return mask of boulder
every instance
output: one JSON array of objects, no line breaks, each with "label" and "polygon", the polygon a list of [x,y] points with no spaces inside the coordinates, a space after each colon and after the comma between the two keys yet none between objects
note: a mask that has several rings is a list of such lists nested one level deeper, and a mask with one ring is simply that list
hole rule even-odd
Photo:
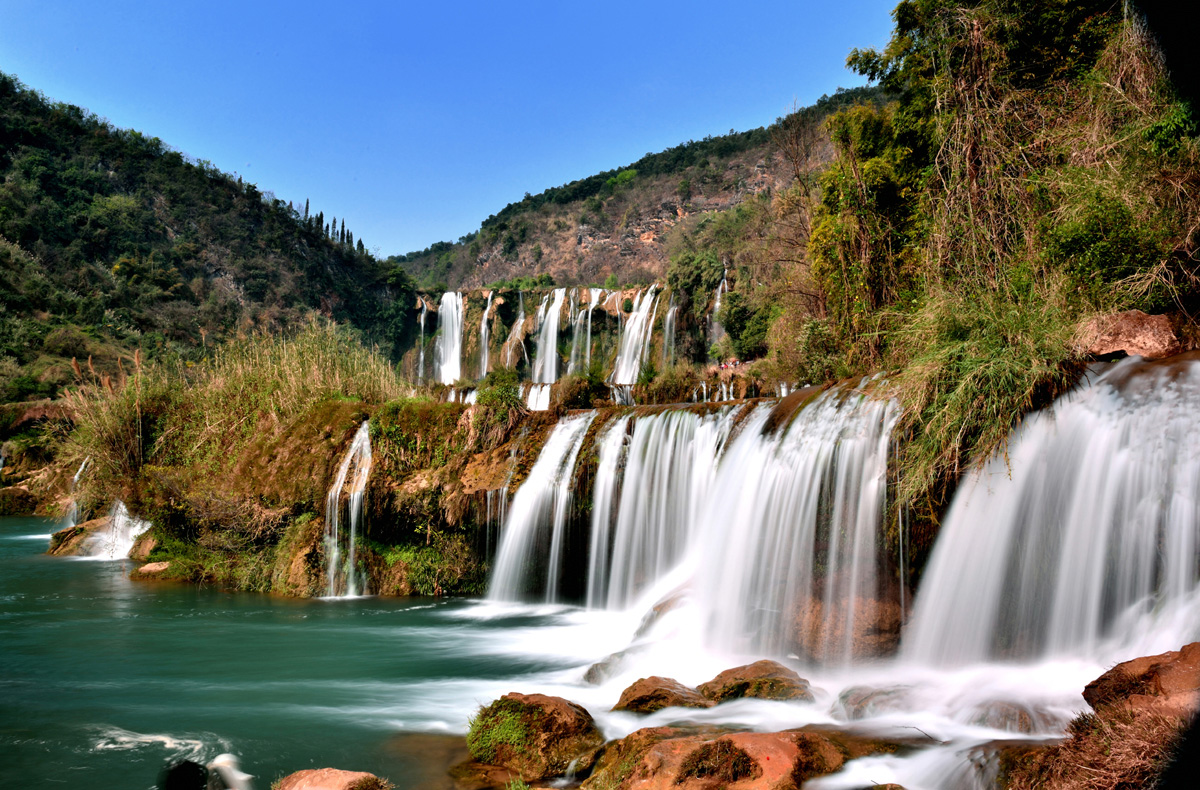
[{"label": "boulder", "polygon": [[1085,687],[1083,697],[1093,709],[1099,710],[1103,705],[1122,704],[1134,710],[1145,710],[1162,715],[1176,717],[1189,717],[1200,710],[1200,641],[1183,646],[1179,651],[1170,651],[1159,655],[1138,658],[1118,664]]},{"label": "boulder", "polygon": [[1087,355],[1103,356],[1122,351],[1130,355],[1137,355],[1149,360],[1164,358],[1182,352],[1183,346],[1169,319],[1162,315],[1151,316],[1137,309],[1111,315],[1098,317],[1089,322],[1082,332]]},{"label": "boulder", "polygon": [[158,545],[158,541],[149,530],[136,538],[134,544],[129,553],[129,558],[136,561],[145,562]]},{"label": "boulder", "polygon": [[775,661],[761,660],[751,664],[723,671],[712,680],[700,685],[697,689],[701,695],[716,703],[739,698],[750,697],[773,700],[796,700],[812,702],[814,698],[809,683],[792,670]]},{"label": "boulder", "polygon": [[143,565],[136,570],[136,574],[140,576],[154,576],[165,572],[170,566],[170,561],[161,561]]},{"label": "boulder", "polygon": [[569,770],[588,771],[594,764],[604,739],[591,716],[584,708],[565,699],[538,694],[527,695],[511,693],[481,709],[473,720],[467,738],[467,744],[473,758],[481,763],[507,768],[528,782],[564,774]]},{"label": "boulder", "polygon": [[25,488],[13,486],[0,489],[0,516],[24,516],[33,514],[37,506],[37,499]]},{"label": "boulder", "polygon": [[394,786],[391,782],[369,773],[342,770],[330,768],[304,770],[291,774],[271,786],[277,790],[391,790]]},{"label": "boulder", "polygon": [[55,532],[51,537],[48,553],[57,556],[77,556],[84,548],[88,537],[95,533],[108,530],[111,521],[108,516],[83,522],[73,527],[69,527]]},{"label": "boulder", "polygon": [[716,704],[694,690],[673,679],[656,676],[639,679],[623,691],[619,700],[611,710],[647,714],[669,707],[707,708]]},{"label": "boulder", "polygon": [[1029,734],[1062,728],[1067,722],[1047,711],[1005,700],[990,700],[977,706],[970,722],[975,725],[1017,733]]},{"label": "boulder", "polygon": [[867,686],[854,686],[844,690],[839,696],[837,704],[848,720],[859,720],[880,714],[904,709],[911,689],[906,686],[879,688]]}]

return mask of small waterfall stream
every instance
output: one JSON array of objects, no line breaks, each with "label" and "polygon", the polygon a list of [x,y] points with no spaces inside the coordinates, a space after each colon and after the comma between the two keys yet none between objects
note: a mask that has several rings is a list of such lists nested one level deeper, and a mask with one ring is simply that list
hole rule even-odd
[{"label": "small waterfall stream", "polygon": [[494,291],[488,291],[487,302],[481,319],[480,332],[480,359],[479,376],[481,379],[487,375],[489,363],[489,351],[488,347],[489,339],[489,316],[492,306]]},{"label": "small waterfall stream", "polygon": [[463,328],[463,320],[465,308],[465,296],[455,292],[447,292],[442,295],[438,316],[438,328],[439,334],[436,346],[436,365],[438,369],[438,381],[449,386],[462,377],[461,363]]},{"label": "small waterfall stream", "polygon": [[428,305],[424,299],[420,297],[421,307],[419,318],[419,338],[418,345],[419,351],[418,374],[418,383],[423,383],[425,378],[425,328]]},{"label": "small waterfall stream", "polygon": [[127,558],[137,538],[151,527],[150,522],[132,516],[123,501],[118,500],[113,503],[108,515],[109,522],[106,528],[89,535],[81,547],[79,554],[80,558],[98,560],[114,560]]},{"label": "small waterfall stream", "polygon": [[[358,529],[361,520],[366,489],[372,465],[372,452],[369,434],[369,421],[364,421],[356,433],[339,467],[336,478],[327,495],[326,506],[325,537],[327,597],[354,596],[367,593],[361,572],[357,565],[356,552]],[[347,494],[348,527],[346,534],[342,534],[341,524],[342,494]]]},{"label": "small waterfall stream", "polygon": [[655,309],[657,303],[656,288],[652,285],[634,300],[632,312],[620,338],[618,354],[610,382],[618,386],[630,386],[635,384],[651,340]]},{"label": "small waterfall stream", "polygon": [[59,529],[63,529],[76,526],[79,522],[79,506],[75,496],[75,492],[82,476],[91,460],[90,456],[84,459],[74,475],[71,482],[69,494],[70,496],[70,502]]},{"label": "small waterfall stream", "polygon": [[558,288],[543,298],[537,317],[538,332],[533,367],[533,383],[551,385],[557,381],[559,357],[558,350],[558,334],[563,303],[566,292],[566,288]]}]

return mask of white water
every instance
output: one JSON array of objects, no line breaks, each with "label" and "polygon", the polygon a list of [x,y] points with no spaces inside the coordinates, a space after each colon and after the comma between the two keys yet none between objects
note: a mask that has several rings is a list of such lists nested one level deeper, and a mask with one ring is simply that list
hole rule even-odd
[{"label": "white water", "polygon": [[567,375],[572,375],[580,369],[581,355],[581,344],[585,314],[582,308],[576,309],[577,295],[577,289],[572,289],[570,293],[570,324],[572,328],[572,338],[570,355],[568,359]]},{"label": "white water", "polygon": [[572,498],[573,469],[583,441],[596,413],[589,412],[565,418],[556,425],[528,476],[513,498],[502,534],[489,589],[489,598],[500,601],[521,600],[532,589],[544,590],[541,597],[553,602],[555,593],[533,578],[542,569],[547,578],[558,578],[564,530]]},{"label": "white water", "polygon": [[632,313],[621,335],[617,359],[610,381],[617,385],[631,385],[635,384],[651,340],[655,306],[657,302],[655,286],[652,285],[634,300]]},{"label": "white water", "polygon": [[552,294],[544,297],[539,309],[537,318],[538,330],[536,349],[533,366],[533,382],[537,384],[552,384],[557,381],[559,357],[558,350],[558,334],[563,302],[566,292],[566,288],[556,288]]},{"label": "white water", "polygon": [[104,530],[95,532],[87,537],[81,546],[79,557],[84,559],[101,560],[114,560],[127,558],[137,538],[151,527],[150,522],[132,516],[123,502],[118,499],[112,506],[108,515],[109,523]]},{"label": "white water", "polygon": [[1197,534],[1200,519],[1200,362],[1150,365],[1130,357],[1058,401],[1050,410],[1029,417],[1012,437],[1006,454],[964,480],[944,523],[917,597],[913,622],[905,641],[905,657],[924,664],[951,665],[995,659],[1029,660],[1043,657],[1162,652],[1200,636],[1200,570],[1197,566]]},{"label": "white water", "polygon": [[676,331],[675,325],[678,308],[672,292],[664,320],[663,341],[663,368],[675,362]]},{"label": "white water", "polygon": [[420,299],[421,305],[421,310],[419,316],[419,344],[418,383],[423,383],[425,376],[425,342],[424,340],[425,328],[428,305],[422,296]]},{"label": "white water", "polygon": [[75,495],[78,484],[91,459],[90,456],[84,459],[74,475],[70,487],[70,503],[62,521],[58,529],[64,529],[76,526],[79,522],[79,507]]},{"label": "white water", "polygon": [[549,409],[551,400],[552,388],[552,384],[527,384],[526,401],[527,408],[532,411],[545,411]]},{"label": "white water", "polygon": [[[356,553],[358,526],[362,517],[365,494],[372,463],[372,453],[369,435],[369,422],[365,421],[357,431],[342,461],[333,485],[327,495],[326,508],[325,538],[327,597],[366,595],[363,575],[357,566]],[[344,537],[341,533],[341,503],[343,491],[348,494],[348,532]]]},{"label": "white water", "polygon": [[488,347],[489,339],[489,317],[491,310],[494,292],[489,290],[486,305],[481,319],[480,334],[480,360],[479,377],[482,378],[486,376],[488,372],[489,358],[489,351]]},{"label": "white water", "polygon": [[522,336],[524,322],[526,317],[522,292],[518,292],[519,306],[519,310],[517,320],[513,325],[506,343],[505,367],[513,368],[514,347],[518,342],[521,347],[522,353],[524,356],[524,343],[523,339],[519,340]]},{"label": "white water", "polygon": [[590,369],[591,363],[592,341],[592,312],[595,307],[599,305],[603,298],[604,290],[597,288],[589,289],[590,300],[587,314],[586,331],[586,344],[584,364],[585,369]]},{"label": "white water", "polygon": [[724,270],[722,279],[715,292],[714,303],[710,317],[709,335],[708,340],[710,346],[716,343],[725,336],[725,331],[718,317],[721,307],[723,294],[727,291],[727,269]]},{"label": "white water", "polygon": [[436,364],[438,371],[438,380],[443,384],[449,385],[461,378],[461,360],[464,310],[465,296],[455,292],[445,292],[441,299],[438,317],[439,334],[436,345]]}]

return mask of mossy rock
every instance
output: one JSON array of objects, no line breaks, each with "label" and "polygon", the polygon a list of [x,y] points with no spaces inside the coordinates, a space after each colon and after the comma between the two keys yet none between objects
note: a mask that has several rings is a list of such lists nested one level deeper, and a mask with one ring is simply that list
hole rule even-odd
[{"label": "mossy rock", "polygon": [[733,699],[749,697],[772,700],[793,700],[810,702],[814,700],[809,683],[793,671],[775,661],[762,660],[748,665],[727,670],[719,674],[712,680],[699,686],[697,690],[705,697],[717,703]]},{"label": "mossy rock", "polygon": [[535,781],[564,774],[573,764],[577,771],[588,771],[594,764],[604,740],[590,714],[580,706],[561,698],[538,694],[528,695],[510,693],[481,709],[471,721],[467,742],[472,757],[482,763],[504,767],[516,773],[525,781]]}]

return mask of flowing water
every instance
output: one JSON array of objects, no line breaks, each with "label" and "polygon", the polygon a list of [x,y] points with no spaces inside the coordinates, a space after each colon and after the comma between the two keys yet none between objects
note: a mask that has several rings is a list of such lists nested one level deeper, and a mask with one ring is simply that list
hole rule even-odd
[{"label": "flowing water", "polygon": [[465,295],[454,292],[445,292],[441,298],[438,316],[438,336],[436,346],[436,366],[438,370],[438,382],[449,385],[461,378],[463,326],[465,307]]},{"label": "flowing water", "polygon": [[425,375],[425,327],[428,305],[422,297],[421,300],[421,309],[419,315],[419,335],[418,346],[419,350],[418,373],[418,384],[424,383]]},{"label": "flowing water", "polygon": [[489,360],[489,316],[493,301],[494,291],[489,291],[485,308],[481,319],[480,332],[480,358],[479,377],[482,378],[486,376],[488,372]]},{"label": "flowing water", "polygon": [[552,384],[557,381],[559,360],[558,345],[558,334],[563,302],[566,292],[566,288],[558,288],[544,298],[539,308],[537,319],[538,331],[533,368],[533,383],[538,384]]},{"label": "flowing water", "polygon": [[[326,596],[354,596],[367,593],[356,558],[358,529],[362,516],[364,499],[372,462],[372,453],[369,432],[369,422],[364,422],[357,431],[343,459],[334,482],[327,495],[325,528]],[[344,493],[347,498],[348,527],[343,535],[341,527],[342,498]]]},{"label": "flowing water", "polygon": [[636,381],[651,341],[657,299],[655,286],[651,286],[633,300],[633,309],[620,338],[618,354],[613,372],[610,378],[612,385],[633,385]]}]

